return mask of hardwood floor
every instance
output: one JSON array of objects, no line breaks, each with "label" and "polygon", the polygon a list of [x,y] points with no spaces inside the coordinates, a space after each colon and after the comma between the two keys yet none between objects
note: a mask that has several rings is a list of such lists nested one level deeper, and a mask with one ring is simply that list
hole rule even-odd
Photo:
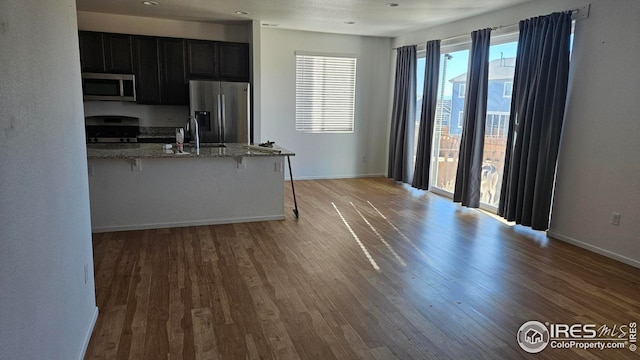
[{"label": "hardwood floor", "polygon": [[589,323],[618,325],[640,320],[640,270],[520,227],[510,227],[479,211],[463,208],[446,199],[380,178],[338,180],[301,181],[295,182],[301,218],[295,219],[291,210],[293,202],[287,189],[287,219],[283,221],[94,234],[96,297],[100,312],[85,359],[467,359],[638,358],[638,354],[626,349],[574,350],[548,348],[533,356],[520,349],[515,337],[522,323],[531,320],[553,323]]}]

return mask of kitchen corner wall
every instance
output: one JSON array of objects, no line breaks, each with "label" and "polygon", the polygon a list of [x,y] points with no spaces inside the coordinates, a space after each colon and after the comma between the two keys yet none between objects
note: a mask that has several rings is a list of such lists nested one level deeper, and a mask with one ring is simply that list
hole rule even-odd
[{"label": "kitchen corner wall", "polygon": [[69,360],[81,359],[97,317],[93,275],[93,262],[88,182],[75,0],[44,1],[36,0],[0,1],[0,143],[0,359],[36,359]]},{"label": "kitchen corner wall", "polygon": [[[590,18],[577,21],[572,58],[568,100],[558,163],[557,177],[549,236],[592,250],[640,268],[640,159],[640,120],[637,103],[640,98],[640,73],[637,60],[640,56],[640,46],[636,35],[640,32],[640,2],[633,0],[601,0],[591,2]],[[589,0],[540,0],[433,28],[408,33],[394,39],[394,46],[423,43],[432,39],[444,39],[487,27],[514,24],[523,19],[581,7],[590,4]],[[622,215],[619,227],[611,224],[612,211]]]},{"label": "kitchen corner wall", "polygon": [[[260,141],[273,141],[295,152],[297,156],[291,157],[294,179],[342,178],[383,175],[385,171],[389,116],[389,97],[391,85],[389,71],[392,56],[391,39],[385,38],[330,34],[266,28],[262,27],[260,35],[260,78],[261,82],[260,135]],[[353,54],[357,56],[355,131],[350,134],[317,134],[303,133],[295,130],[295,51],[324,54]]]}]

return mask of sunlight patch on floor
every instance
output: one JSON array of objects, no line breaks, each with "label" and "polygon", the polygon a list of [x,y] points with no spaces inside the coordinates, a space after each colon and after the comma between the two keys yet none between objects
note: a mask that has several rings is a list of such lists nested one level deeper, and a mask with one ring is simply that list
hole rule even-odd
[{"label": "sunlight patch on floor", "polygon": [[350,203],[363,220],[369,227],[378,238],[392,254],[396,259],[402,266],[407,266],[406,262],[404,261],[384,238],[377,230],[365,217],[361,212],[353,203],[354,202],[350,202]]},{"label": "sunlight patch on floor", "polygon": [[334,203],[333,202],[331,203],[338,214],[349,231],[352,235],[375,270],[380,271],[380,268],[376,262],[372,257],[367,249],[353,230],[347,221]]},{"label": "sunlight patch on floor", "polygon": [[433,265],[433,264],[430,259],[420,248],[416,246],[414,242],[412,241],[399,229],[383,214],[369,201],[366,202],[387,222],[405,241],[409,243],[411,247],[412,247],[426,260],[429,265]]}]

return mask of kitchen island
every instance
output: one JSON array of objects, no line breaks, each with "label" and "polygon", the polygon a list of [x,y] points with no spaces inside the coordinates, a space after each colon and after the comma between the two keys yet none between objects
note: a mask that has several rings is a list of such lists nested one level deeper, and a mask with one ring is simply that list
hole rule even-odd
[{"label": "kitchen island", "polygon": [[174,149],[164,149],[162,144],[149,144],[145,143],[119,144],[87,144],[87,150],[92,228],[93,232],[115,231],[260,221],[284,219],[284,157],[296,155],[290,151],[281,147],[267,148],[250,147],[245,144],[225,144],[225,147],[201,146],[199,155],[193,147],[185,147],[185,154],[177,154]]}]

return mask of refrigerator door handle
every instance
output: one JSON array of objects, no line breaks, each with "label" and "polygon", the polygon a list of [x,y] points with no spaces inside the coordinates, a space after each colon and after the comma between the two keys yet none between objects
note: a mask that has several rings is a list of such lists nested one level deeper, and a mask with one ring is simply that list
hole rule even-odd
[{"label": "refrigerator door handle", "polygon": [[222,143],[223,142],[223,128],[221,127],[222,123],[221,124],[222,119],[221,110],[221,96],[219,93],[217,96],[218,107],[217,105],[217,112],[218,132],[218,141]]},{"label": "refrigerator door handle", "polygon": [[225,103],[226,105],[225,95],[223,94],[221,95],[222,99],[222,140],[223,144],[225,141],[224,136],[225,138],[226,122],[226,108]]}]

